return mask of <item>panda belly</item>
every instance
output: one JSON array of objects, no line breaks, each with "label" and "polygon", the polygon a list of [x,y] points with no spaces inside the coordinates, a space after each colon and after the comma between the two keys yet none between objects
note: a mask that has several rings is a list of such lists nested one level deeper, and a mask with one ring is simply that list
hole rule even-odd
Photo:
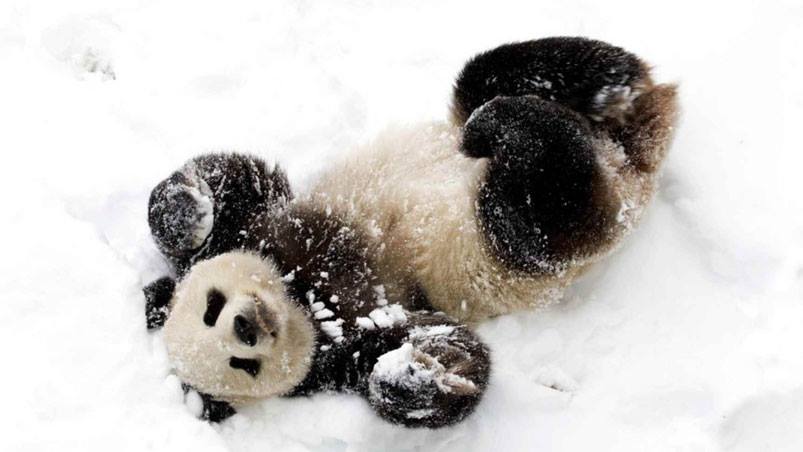
[{"label": "panda belly", "polygon": [[325,173],[311,191],[310,198],[320,208],[339,213],[370,237],[373,244],[371,253],[378,271],[389,281],[405,281],[420,285],[434,307],[460,320],[475,321],[521,309],[544,305],[557,299],[576,271],[568,271],[558,276],[537,276],[511,272],[500,264],[484,245],[475,213],[476,196],[485,173],[487,160],[468,158],[458,152],[460,129],[447,123],[433,123],[414,127],[387,130],[373,142],[356,150]]}]

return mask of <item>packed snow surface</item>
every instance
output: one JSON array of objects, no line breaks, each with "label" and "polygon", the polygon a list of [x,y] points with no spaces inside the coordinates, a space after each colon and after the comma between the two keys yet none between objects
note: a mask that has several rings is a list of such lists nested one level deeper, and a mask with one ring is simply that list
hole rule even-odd
[{"label": "packed snow surface", "polygon": [[[0,450],[428,450],[803,450],[803,141],[799,132],[803,121],[803,5],[800,1],[652,3],[636,1],[485,2],[249,1],[230,3],[83,0],[69,1],[4,0],[0,5],[0,145],[3,150],[0,280],[3,408]],[[265,400],[218,426],[196,420],[199,401],[185,395],[170,372],[161,335],[146,333],[141,286],[169,271],[149,238],[145,209],[150,188],[189,158],[204,151],[247,150],[284,164],[295,187],[304,187],[333,157],[391,124],[446,118],[452,80],[467,57],[505,42],[553,35],[586,35],[623,46],[652,62],[657,80],[679,82],[683,114],[664,171],[660,192],[626,245],[574,286],[563,302],[544,311],[505,316],[482,324],[478,329],[493,351],[494,373],[486,396],[475,414],[457,426],[436,431],[404,429],[382,422],[358,396],[324,394],[309,398]]]}]

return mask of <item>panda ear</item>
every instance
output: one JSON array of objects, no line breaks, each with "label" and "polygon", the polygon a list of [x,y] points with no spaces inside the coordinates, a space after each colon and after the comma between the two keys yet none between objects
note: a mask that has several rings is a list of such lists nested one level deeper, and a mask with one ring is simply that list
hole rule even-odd
[{"label": "panda ear", "polygon": [[143,288],[146,301],[146,322],[148,330],[154,330],[162,327],[166,321],[169,313],[169,304],[174,292],[176,283],[174,279],[166,276],[152,282]]}]

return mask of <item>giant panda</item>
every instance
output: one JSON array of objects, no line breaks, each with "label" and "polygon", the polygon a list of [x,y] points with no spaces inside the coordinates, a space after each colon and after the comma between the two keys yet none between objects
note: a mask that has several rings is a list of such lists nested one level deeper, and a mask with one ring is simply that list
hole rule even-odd
[{"label": "giant panda", "polygon": [[186,385],[203,394],[205,418],[218,421],[234,413],[234,406],[274,395],[302,395],[324,390],[342,390],[364,395],[376,412],[389,421],[408,426],[440,427],[460,421],[473,411],[488,384],[490,352],[468,327],[482,319],[554,302],[573,279],[613,250],[636,223],[655,190],[658,171],[671,138],[676,109],[674,86],[654,84],[647,64],[622,48],[591,39],[559,37],[503,45],[471,58],[456,78],[449,120],[390,129],[331,164],[304,193],[294,194],[283,171],[255,156],[236,153],[203,155],[193,159],[152,189],[147,217],[156,244],[176,269],[177,280],[166,277],[146,287],[148,327],[164,327],[164,340],[176,373]]},{"label": "giant panda", "polygon": [[675,86],[653,84],[646,64],[621,48],[583,38],[551,38],[502,46],[472,58],[458,76],[454,90],[451,121],[391,129],[332,166],[313,187],[305,202],[342,214],[378,239],[379,247],[374,252],[382,271],[419,285],[433,306],[457,319],[472,322],[526,308],[541,306],[559,299],[564,288],[583,271],[609,253],[634,226],[655,190],[657,171],[667,149],[675,116]]},{"label": "giant panda", "polygon": [[278,167],[271,168],[257,157],[239,154],[208,154],[193,159],[153,189],[149,203],[149,221],[156,244],[174,265],[179,278],[164,277],[145,287],[147,327],[161,328],[172,367],[187,389],[199,393],[202,403],[201,418],[219,422],[234,414],[237,406],[277,395],[298,396],[329,390],[362,394],[381,417],[403,426],[436,428],[456,423],[472,412],[487,387],[490,370],[489,350],[467,326],[432,308],[419,287],[410,287],[402,297],[389,288],[402,284],[378,270],[375,239],[342,216],[292,196],[286,177]]}]

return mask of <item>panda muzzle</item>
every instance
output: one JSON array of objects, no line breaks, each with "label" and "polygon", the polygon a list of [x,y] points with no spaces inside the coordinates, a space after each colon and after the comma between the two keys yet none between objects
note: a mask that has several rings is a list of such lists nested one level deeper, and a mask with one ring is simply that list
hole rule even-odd
[{"label": "panda muzzle", "polygon": [[257,328],[254,321],[249,320],[246,316],[240,315],[236,315],[234,318],[233,326],[236,337],[243,343],[251,347],[255,346],[258,340]]},{"label": "panda muzzle", "polygon": [[233,327],[235,335],[240,342],[251,347],[255,346],[261,338],[270,337],[276,337],[277,330],[276,326],[275,317],[264,304],[256,301],[254,308],[235,316],[233,322]]}]

